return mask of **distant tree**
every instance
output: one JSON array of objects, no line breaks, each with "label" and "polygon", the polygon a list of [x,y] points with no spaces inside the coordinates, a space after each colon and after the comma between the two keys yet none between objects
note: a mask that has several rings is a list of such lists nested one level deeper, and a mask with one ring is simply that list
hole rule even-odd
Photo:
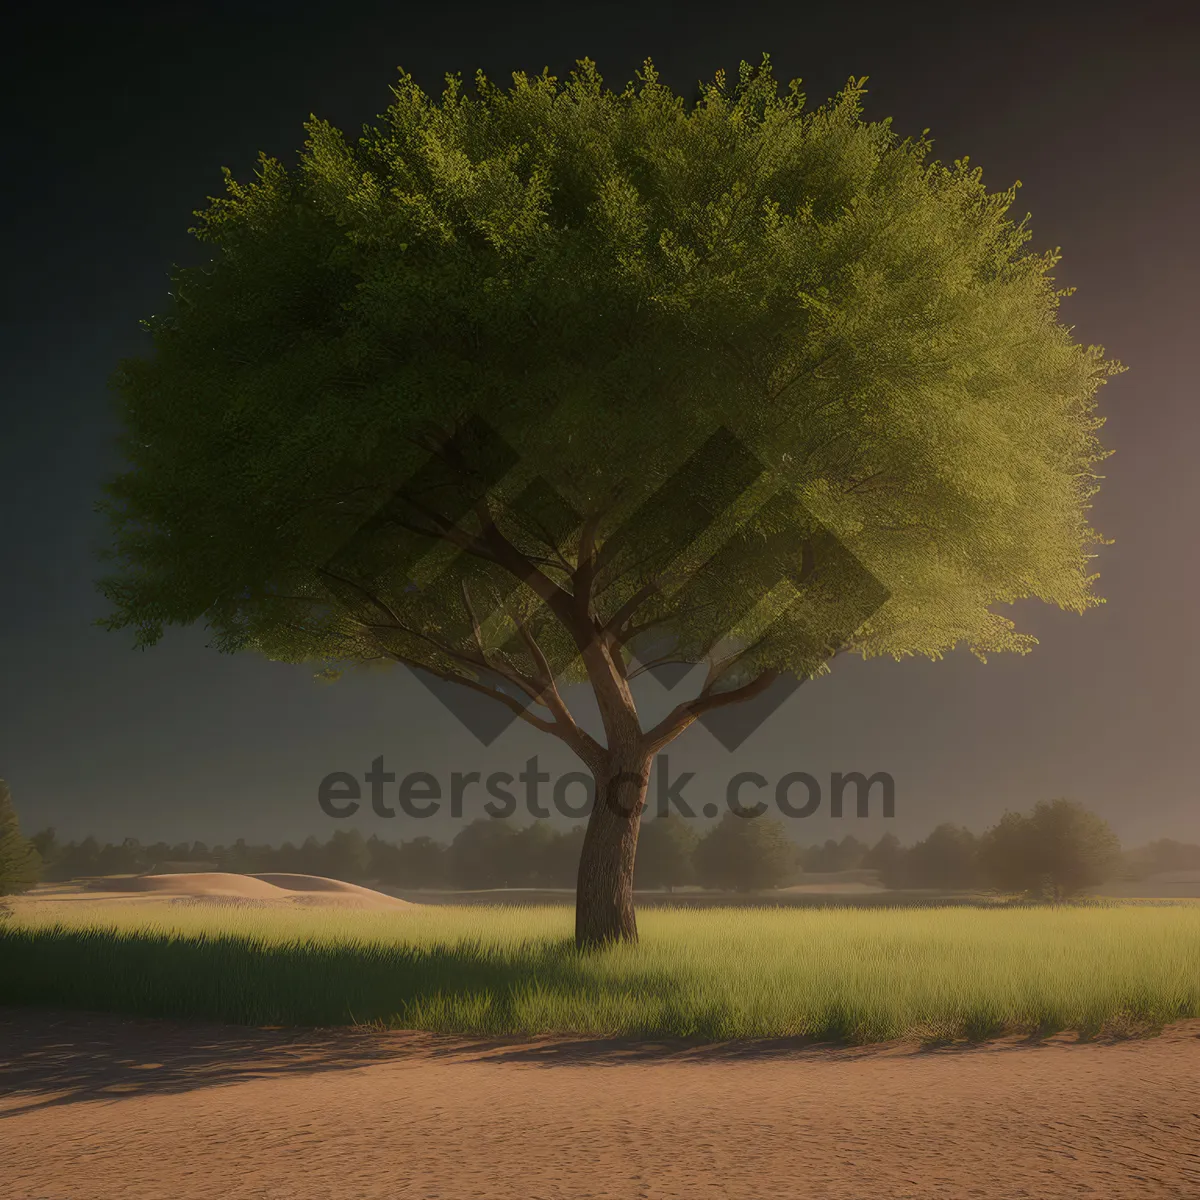
[{"label": "distant tree", "polygon": [[833,869],[832,864],[836,860],[838,842],[830,837],[822,844],[816,844],[801,849],[798,855],[798,862],[804,871],[810,873],[827,873]]},{"label": "distant tree", "polygon": [[235,873],[252,873],[266,869],[253,849],[244,838],[238,838],[233,844],[224,851],[220,864],[223,870]]},{"label": "distant tree", "polygon": [[400,879],[400,848],[398,844],[384,840],[373,834],[366,842],[369,857],[368,878],[381,883],[396,884]]},{"label": "distant tree", "polygon": [[798,849],[797,861],[803,870],[810,873],[830,873],[858,869],[868,849],[867,845],[849,833],[841,841],[831,838],[826,840],[823,844]]},{"label": "distant tree", "polygon": [[302,874],[325,875],[326,867],[325,848],[315,836],[309,835],[296,851],[294,871]]},{"label": "distant tree", "polygon": [[94,835],[88,835],[78,843],[73,841],[64,846],[60,854],[58,875],[66,879],[83,878],[99,874],[100,847]]},{"label": "distant tree", "polygon": [[49,868],[56,864],[62,850],[57,838],[55,827],[48,827],[33,834],[29,839],[37,853],[44,869]]},{"label": "distant tree", "polygon": [[1146,859],[1151,872],[1156,873],[1175,871],[1200,870],[1200,845],[1180,842],[1173,839],[1160,839],[1148,844],[1145,848]]},{"label": "distant tree", "polygon": [[878,871],[882,884],[891,887],[900,886],[900,865],[905,855],[905,851],[895,834],[887,832],[864,855],[861,864],[863,868]]},{"label": "distant tree", "polygon": [[833,860],[835,864],[834,870],[839,871],[855,870],[861,868],[863,859],[869,849],[867,845],[851,834],[846,834],[838,844]]},{"label": "distant tree", "polygon": [[517,835],[509,821],[484,817],[471,822],[458,832],[447,851],[450,877],[455,887],[475,890],[510,886],[510,881],[516,874],[513,856],[513,842]]},{"label": "distant tree", "polygon": [[292,873],[304,873],[299,870],[299,850],[291,841],[284,841],[275,852],[274,858],[276,869],[281,872]]},{"label": "distant tree", "polygon": [[150,864],[143,848],[137,838],[125,838],[120,844],[107,843],[101,848],[97,858],[97,872],[102,875],[129,875],[136,874],[149,868]]},{"label": "distant tree", "polygon": [[979,886],[978,841],[975,835],[967,829],[952,823],[939,824],[924,840],[915,844],[907,854],[905,864],[906,883],[909,887],[935,889],[965,889]]},{"label": "distant tree", "polygon": [[572,887],[576,881],[585,835],[585,827],[581,823],[560,834],[556,841],[553,856],[551,873],[548,879],[548,886],[559,888]]},{"label": "distant tree", "polygon": [[21,834],[17,815],[13,803],[9,786],[4,780],[0,780],[0,895],[22,892],[33,886],[40,877],[40,859],[32,843]]},{"label": "distant tree", "polygon": [[795,871],[794,847],[780,822],[762,817],[747,818],[730,812],[701,838],[693,855],[698,882],[704,887],[740,891],[774,888],[787,881]]},{"label": "distant tree", "polygon": [[[253,181],[228,183],[194,227],[212,261],[179,270],[148,328],[154,349],[116,371],[128,467],[106,492],[116,540],[107,625],[154,644],[167,624],[206,623],[218,648],[319,665],[404,663],[483,694],[573,750],[597,782],[577,876],[577,944],[636,939],[632,891],[640,819],[654,755],[711,710],[762,695],[778,677],[812,678],[835,653],[936,657],[961,644],[980,654],[1031,648],[998,606],[1029,595],[1078,612],[1095,604],[1090,502],[1100,458],[1094,392],[1116,368],[1060,321],[1055,253],[1030,253],[1027,223],[1012,216],[1015,188],[991,193],[973,165],[933,161],[930,142],[863,119],[861,80],[812,110],[796,82],[782,92],[767,59],[704,85],[693,104],[669,91],[649,62],[626,89],[607,89],[590,60],[565,79],[517,75],[508,91],[479,76],[474,95],[453,78],[439,101],[402,75],[387,113],[356,140],[316,117],[295,170],[264,154]],[[645,728],[628,676],[660,657],[707,665],[702,689]],[[600,710],[603,742],[578,724],[562,682],[584,685]],[[787,604],[751,603],[786,579]]]},{"label": "distant tree", "polygon": [[334,830],[323,849],[324,869],[322,873],[331,878],[349,882],[358,882],[367,877],[371,863],[371,856],[366,841],[358,830]]},{"label": "distant tree", "polygon": [[556,876],[562,834],[544,821],[534,821],[516,830],[509,851],[511,865],[509,887],[548,887]]},{"label": "distant tree", "polygon": [[401,843],[398,858],[398,877],[394,882],[407,887],[435,887],[444,886],[448,883],[447,868],[447,850],[442,844],[427,836],[421,836]]},{"label": "distant tree", "polygon": [[681,817],[669,816],[643,821],[639,839],[639,848],[635,877],[635,885],[642,888],[672,888],[694,883],[695,873],[693,857],[698,841],[697,833]]},{"label": "distant tree", "polygon": [[1006,813],[999,823],[983,836],[978,850],[984,876],[997,887],[1055,900],[1066,898],[1110,879],[1120,864],[1120,843],[1106,821],[1077,803],[1063,798],[1037,804],[1030,814]]}]

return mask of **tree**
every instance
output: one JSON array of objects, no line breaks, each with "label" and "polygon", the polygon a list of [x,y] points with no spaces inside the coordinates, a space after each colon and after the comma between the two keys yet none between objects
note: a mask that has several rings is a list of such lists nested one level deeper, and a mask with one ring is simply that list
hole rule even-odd
[{"label": "tree", "polygon": [[25,891],[38,881],[40,873],[40,861],[32,843],[21,835],[17,815],[13,805],[9,786],[4,780],[0,780],[0,895],[10,894]]},{"label": "tree", "polygon": [[515,873],[514,843],[517,836],[510,824],[504,820],[484,817],[476,819],[459,831],[447,851],[450,877],[455,887],[466,889],[501,888],[511,886]]},{"label": "tree", "polygon": [[97,864],[97,872],[102,875],[131,875],[146,870],[150,864],[137,838],[125,838],[120,844],[106,843],[99,853]]},{"label": "tree", "polygon": [[56,873],[67,879],[83,877],[97,874],[99,866],[100,846],[93,835],[88,835],[80,843],[70,842],[62,849],[60,856],[60,870]]},{"label": "tree", "polygon": [[905,881],[905,867],[909,851],[902,846],[895,834],[889,832],[883,835],[880,839],[863,857],[862,867],[879,872],[879,881],[886,887],[891,888],[903,887]]},{"label": "tree", "polygon": [[400,857],[400,848],[398,844],[386,841],[373,834],[366,842],[369,857],[368,876],[374,881],[394,884],[402,881],[402,875]]},{"label": "tree", "polygon": [[512,869],[509,886],[538,887],[552,886],[557,873],[558,858],[561,848],[562,835],[543,821],[534,821],[517,830],[513,838],[511,850]]},{"label": "tree", "polygon": [[62,848],[57,838],[56,829],[51,826],[34,833],[29,839],[44,868],[56,863]]},{"label": "tree", "polygon": [[1145,846],[1141,853],[1148,872],[1189,871],[1200,870],[1200,845],[1180,842],[1173,839],[1159,839]]},{"label": "tree", "polygon": [[293,871],[300,874],[323,875],[326,869],[326,859],[323,846],[315,836],[309,835],[295,852]]},{"label": "tree", "polygon": [[795,850],[780,822],[759,817],[746,817],[729,812],[699,840],[694,856],[697,878],[704,887],[743,891],[774,888],[787,880],[795,871]]},{"label": "tree", "polygon": [[635,872],[635,882],[639,887],[652,888],[684,886],[692,882],[695,874],[693,856],[698,840],[694,831],[682,818],[660,817],[652,820],[643,820],[639,838],[638,854]]},{"label": "tree", "polygon": [[1024,892],[1056,900],[1069,897],[1109,879],[1120,862],[1120,843],[1106,821],[1081,805],[1063,798],[1037,804],[1029,815],[1009,812],[981,840],[979,854],[984,875],[998,888]]},{"label": "tree", "polygon": [[324,848],[325,869],[322,873],[332,878],[350,882],[357,882],[367,877],[371,864],[371,854],[366,841],[358,830],[334,830]]},{"label": "tree", "polygon": [[440,843],[427,836],[420,836],[401,843],[398,859],[399,876],[395,882],[412,887],[434,887],[446,884],[446,850]]},{"label": "tree", "polygon": [[837,872],[856,869],[861,866],[869,848],[852,835],[846,835],[840,842],[831,838],[821,845],[814,845],[800,851],[799,858],[800,865],[806,872],[821,873]]},{"label": "tree", "polygon": [[[567,81],[516,74],[508,91],[479,76],[472,96],[451,76],[439,102],[402,74],[389,110],[356,143],[314,116],[297,169],[264,155],[251,183],[231,178],[194,228],[212,260],[174,272],[171,298],[147,323],[153,347],[115,372],[128,468],[106,487],[115,565],[101,586],[112,607],[103,623],[153,645],[167,624],[206,623],[218,648],[319,665],[324,679],[350,664],[403,664],[483,694],[574,751],[597,785],[577,874],[576,940],[581,946],[637,937],[631,889],[641,812],[654,755],[711,711],[763,694],[779,677],[812,678],[838,653],[937,657],[961,643],[979,655],[1033,646],[995,606],[1031,595],[1078,612],[1094,604],[1089,509],[1099,458],[1095,390],[1118,367],[1060,323],[1055,253],[1030,253],[1026,223],[1010,217],[1016,187],[991,194],[973,166],[933,162],[930,142],[862,118],[862,80],[810,111],[796,82],[782,96],[767,59],[729,81],[720,73],[691,106],[670,92],[650,63],[618,94],[585,59]],[[708,664],[700,691],[644,729],[630,680],[665,661]],[[590,688],[604,729],[598,738],[577,723],[566,684]]]},{"label": "tree", "polygon": [[585,829],[583,825],[576,825],[559,835],[556,842],[551,873],[546,882],[548,886],[561,888],[573,886],[576,880],[585,836]]},{"label": "tree", "polygon": [[[244,838],[238,838],[221,856],[221,868],[225,871],[241,874],[269,869],[260,861],[260,857]],[[312,873],[324,876],[327,872],[323,863]]]},{"label": "tree", "polygon": [[979,882],[978,849],[977,838],[970,830],[952,823],[943,823],[936,827],[927,838],[915,844],[906,855],[904,871],[907,886],[920,888],[961,889],[977,886]]}]

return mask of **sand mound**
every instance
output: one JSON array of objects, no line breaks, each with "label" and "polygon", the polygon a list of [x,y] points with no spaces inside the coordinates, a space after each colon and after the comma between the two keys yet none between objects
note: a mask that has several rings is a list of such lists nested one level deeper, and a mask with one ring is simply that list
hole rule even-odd
[{"label": "sand mound", "polygon": [[303,892],[332,892],[351,893],[369,890],[343,881],[318,876],[290,873],[257,873],[252,877],[290,891]]},{"label": "sand mound", "polygon": [[[220,872],[196,872],[105,878],[88,881],[77,897],[100,892],[148,899],[159,898],[177,903],[239,904],[314,907],[333,907],[378,910],[410,908],[410,902],[364,887],[327,878],[299,874],[275,873],[248,875]],[[67,897],[56,895],[48,898],[60,899]]]},{"label": "sand mound", "polygon": [[287,898],[287,892],[270,883],[251,876],[222,872],[198,872],[95,879],[87,884],[89,890],[134,893],[154,892],[187,897],[221,897],[248,900],[282,900]]},{"label": "sand mound", "polygon": [[293,903],[300,905],[314,905],[379,909],[411,907],[411,903],[375,890],[339,880],[310,875],[289,873],[264,873],[253,876],[258,880],[266,882],[287,891]]}]

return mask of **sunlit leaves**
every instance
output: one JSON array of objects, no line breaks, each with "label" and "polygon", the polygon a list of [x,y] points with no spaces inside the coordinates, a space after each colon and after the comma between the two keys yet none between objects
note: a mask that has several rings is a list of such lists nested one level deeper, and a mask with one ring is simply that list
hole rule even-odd
[{"label": "sunlit leaves", "polygon": [[[392,530],[396,571],[373,575],[407,632],[383,634],[353,604],[335,602],[320,569],[428,458],[431,441],[479,417],[519,450],[519,462],[491,495],[509,537],[566,587],[574,551],[515,519],[514,499],[540,478],[581,518],[598,512],[600,545],[720,426],[728,429],[761,460],[771,495],[784,489],[886,587],[892,598],[849,639],[862,654],[941,654],[964,642],[981,654],[1031,645],[995,606],[1031,595],[1075,611],[1093,604],[1095,534],[1087,518],[1099,459],[1095,389],[1116,368],[1060,324],[1056,253],[1031,253],[1028,223],[1011,216],[1016,187],[990,193],[973,163],[936,163],[926,137],[902,140],[887,123],[863,120],[863,80],[812,111],[795,83],[782,94],[766,61],[705,85],[693,106],[666,88],[650,63],[623,91],[609,91],[587,60],[567,80],[519,75],[504,89],[479,76],[471,92],[454,76],[435,99],[402,74],[387,112],[355,142],[314,116],[295,170],[264,155],[251,182],[227,181],[195,227],[213,261],[175,274],[170,302],[149,323],[154,349],[116,374],[130,469],[109,487],[119,569],[105,585],[115,624],[154,641],[164,623],[207,620],[221,644],[293,659],[371,659],[387,649],[453,666],[425,637],[475,638],[463,606],[463,585],[482,609],[498,602],[552,643],[562,630],[529,589],[501,587],[491,566],[446,557],[411,527]],[[658,596],[643,613],[674,624],[683,644],[703,648],[710,627],[736,628],[756,556],[745,513],[718,513],[709,541],[732,552],[696,623]],[[765,641],[758,663],[808,673],[816,630],[840,629],[836,598],[812,584],[795,617],[795,638]],[[664,516],[676,574],[698,577],[710,554]],[[595,617],[603,622],[647,583],[635,564],[597,594]],[[498,654],[522,654],[504,621],[486,631]]]}]

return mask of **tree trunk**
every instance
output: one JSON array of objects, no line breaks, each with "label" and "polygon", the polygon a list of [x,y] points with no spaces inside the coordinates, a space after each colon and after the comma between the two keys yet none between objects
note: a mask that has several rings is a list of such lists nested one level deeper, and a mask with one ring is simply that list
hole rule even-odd
[{"label": "tree trunk", "polygon": [[595,774],[595,797],[581,852],[577,882],[575,942],[578,948],[596,947],[616,942],[637,942],[637,931],[633,900],[633,879],[637,841],[649,778],[650,758],[639,752],[610,754],[608,764]]}]

